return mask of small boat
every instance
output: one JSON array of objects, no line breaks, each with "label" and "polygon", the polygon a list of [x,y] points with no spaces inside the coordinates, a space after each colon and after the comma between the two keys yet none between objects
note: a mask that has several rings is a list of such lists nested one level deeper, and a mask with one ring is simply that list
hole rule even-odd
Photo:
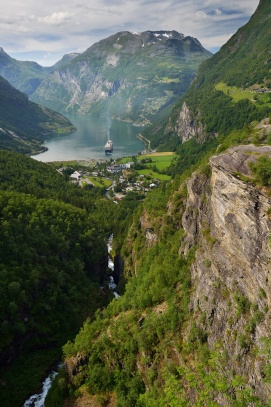
[{"label": "small boat", "polygon": [[113,144],[112,140],[108,140],[105,145],[105,154],[108,154],[113,152]]}]

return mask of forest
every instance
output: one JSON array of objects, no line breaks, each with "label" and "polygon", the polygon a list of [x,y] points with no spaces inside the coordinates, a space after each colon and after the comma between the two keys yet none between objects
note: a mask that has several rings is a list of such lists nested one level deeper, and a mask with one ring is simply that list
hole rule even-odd
[{"label": "forest", "polygon": [[[101,189],[80,188],[72,184],[62,175],[48,165],[41,163],[19,153],[0,151],[0,232],[2,237],[0,248],[0,292],[1,338],[0,345],[1,379],[6,386],[0,386],[1,405],[18,406],[31,391],[35,391],[46,369],[60,358],[62,345],[77,332],[83,321],[94,315],[97,308],[106,305],[112,298],[112,292],[99,289],[107,274],[107,239],[113,231],[118,242],[118,235],[125,231],[129,217],[138,201],[129,195],[118,207],[105,197],[105,191]],[[10,391],[15,385],[17,390],[11,402]],[[29,358],[33,361],[30,367],[26,363]]]}]

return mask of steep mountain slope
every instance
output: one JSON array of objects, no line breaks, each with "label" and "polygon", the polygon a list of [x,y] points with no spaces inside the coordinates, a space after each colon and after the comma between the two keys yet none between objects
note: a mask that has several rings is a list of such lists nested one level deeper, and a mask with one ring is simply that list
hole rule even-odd
[{"label": "steep mountain slope", "polygon": [[41,150],[41,142],[46,136],[58,133],[74,131],[74,126],[65,118],[59,114],[29,101],[27,96],[14,88],[4,79],[0,76],[0,148],[8,150],[14,150],[26,153],[35,153]]},{"label": "steep mountain slope", "polygon": [[72,60],[80,55],[80,53],[68,53],[70,54],[65,54],[61,59],[61,60],[56,63],[51,67],[51,71],[55,70],[56,69],[60,69],[64,66],[71,62]]},{"label": "steep mountain slope", "polygon": [[[207,133],[215,135],[197,166],[196,171],[192,173],[196,163],[186,156],[186,163],[182,163],[182,173],[175,176],[174,180],[149,193],[141,207],[136,212],[120,253],[116,257],[116,265],[121,266],[126,285],[122,296],[99,313],[94,321],[85,323],[75,339],[64,347],[65,365],[63,376],[55,384],[48,402],[51,407],[57,399],[59,405],[80,406],[149,407],[160,406],[193,407],[197,406],[230,407],[269,407],[271,400],[271,342],[270,313],[271,295],[270,276],[271,248],[270,241],[271,219],[271,119],[264,115],[270,112],[268,87],[269,71],[256,78],[256,73],[250,72],[246,80],[253,77],[254,87],[265,86],[254,102],[250,101],[251,90],[235,90],[232,83],[222,81],[222,75],[215,78],[215,68],[210,70],[213,76],[209,81],[206,61],[196,80],[171,119],[171,137],[179,137],[175,128],[177,118],[190,133],[182,133],[183,141],[195,137],[183,145],[191,145],[195,138],[203,142]],[[263,17],[270,18],[270,4],[263,0],[245,30],[250,32],[250,38],[264,39],[264,30],[269,35],[269,24],[262,29],[257,26]],[[249,123],[257,118],[262,118],[260,123]],[[64,402],[65,394],[73,395]],[[236,56],[236,72],[238,72],[238,56]],[[253,42],[248,42],[250,49],[254,49]],[[231,65],[229,61],[224,74]]]},{"label": "steep mountain slope", "polygon": [[186,91],[200,63],[211,56],[210,52],[206,51],[196,39],[185,36],[174,31],[163,31],[153,32],[149,31],[140,34],[127,32],[120,32],[93,45],[89,49],[63,68],[52,72],[43,82],[32,96],[32,100],[61,112],[71,112],[87,114],[92,113],[106,114],[118,119],[131,121],[145,124],[152,120],[153,116],[158,113],[165,113],[170,106]]},{"label": "steep mountain slope", "polygon": [[0,75],[8,81],[13,86],[28,95],[31,95],[41,82],[49,73],[51,70],[51,68],[43,67],[35,62],[25,61],[19,61],[9,56],[0,46]]},{"label": "steep mountain slope", "polygon": [[11,57],[0,47],[0,75],[4,78],[13,86],[17,89],[29,96],[33,93],[40,84],[43,79],[51,72],[55,69],[58,69],[66,64],[80,54],[74,53],[64,55],[63,58],[51,67],[44,67],[40,65],[35,62],[29,61],[19,61]]},{"label": "steep mountain slope", "polygon": [[[147,196],[143,206],[135,215],[122,250],[123,271],[127,280],[125,292],[98,315],[93,323],[87,322],[74,341],[63,348],[66,356],[65,369],[70,391],[74,391],[75,397],[69,399],[69,406],[104,405],[127,407],[134,406],[163,406],[265,407],[269,406],[271,395],[270,352],[271,337],[270,320],[270,262],[271,258],[270,231],[271,146],[240,145],[224,151],[228,140],[220,148],[224,154],[218,153],[203,163],[192,176],[176,177],[173,182],[154,191]],[[258,127],[243,135],[243,142],[249,143],[251,134],[265,133],[265,139],[271,135],[271,126],[268,118]],[[64,379],[62,375],[58,392],[64,388]]]},{"label": "steep mountain slope", "polygon": [[245,26],[239,29],[235,35],[224,45],[218,53],[200,66],[197,77],[186,94],[176,106],[169,120],[152,129],[149,134],[154,146],[160,143],[167,143],[169,139],[176,146],[181,141],[185,141],[195,136],[201,139],[208,134],[213,135],[218,133],[222,135],[228,134],[233,128],[240,128],[254,120],[259,120],[268,115],[271,109],[271,52],[270,48],[271,36],[271,3],[267,0],[261,0],[256,12]]}]

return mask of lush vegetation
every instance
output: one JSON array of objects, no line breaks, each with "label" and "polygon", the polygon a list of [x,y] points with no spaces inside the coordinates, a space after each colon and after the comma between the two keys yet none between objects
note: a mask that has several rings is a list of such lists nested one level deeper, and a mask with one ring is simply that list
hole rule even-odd
[{"label": "lush vegetation", "polygon": [[0,75],[10,82],[11,85],[23,92],[29,95],[35,90],[45,76],[47,76],[50,71],[50,68],[41,66],[34,62],[24,61],[18,61],[12,58],[2,49],[0,51]]},{"label": "lush vegetation", "polygon": [[[190,283],[189,265],[193,258],[193,249],[187,259],[178,256],[178,245],[183,232],[176,227],[180,221],[181,214],[177,214],[174,220],[163,215],[167,199],[173,188],[166,186],[148,195],[143,206],[158,216],[157,229],[153,232],[161,234],[160,242],[146,250],[145,245],[144,230],[137,229],[139,213],[134,219],[134,227],[129,231],[128,242],[131,238],[131,253],[128,246],[123,248],[123,253],[129,264],[131,276],[127,282],[124,294],[119,299],[112,302],[108,308],[101,313],[96,314],[96,320],[92,323],[87,322],[77,336],[74,343],[69,342],[64,348],[65,356],[75,355],[78,351],[86,357],[88,361],[74,379],[77,387],[85,384],[91,394],[101,394],[108,398],[111,391],[116,392],[119,406],[141,405],[139,396],[145,394],[145,386],[142,375],[136,372],[138,363],[146,373],[144,377],[150,386],[155,388],[159,395],[161,390],[159,386],[160,380],[159,366],[166,355],[168,343],[175,331],[177,337],[188,314]],[[137,267],[137,275],[133,275],[135,263]],[[178,297],[178,292],[182,292],[182,300]]]},{"label": "lush vegetation", "polygon": [[[0,256],[0,330],[1,336],[0,345],[1,375],[0,396],[2,406],[20,406],[29,393],[35,392],[45,372],[60,356],[61,346],[76,333],[86,318],[93,316],[96,309],[106,303],[113,295],[98,288],[106,275],[107,261],[107,240],[110,233],[114,232],[116,236],[116,246],[120,235],[125,232],[130,217],[134,209],[139,203],[137,199],[129,196],[117,206],[104,197],[105,189],[84,187],[80,188],[69,183],[65,177],[49,166],[22,155],[0,150],[0,231],[1,235]],[[11,400],[10,396],[14,387],[16,391]],[[25,361],[33,361],[26,365]]]},{"label": "lush vegetation", "polygon": [[196,78],[184,96],[173,109],[170,119],[165,122],[161,122],[146,130],[142,135],[151,140],[152,149],[158,145],[160,150],[170,150],[175,151],[181,143],[180,137],[177,136],[174,128],[184,101],[189,108],[192,122],[196,125],[200,123],[204,126],[205,132],[209,136],[219,135],[225,136],[235,129],[242,129],[244,125],[269,116],[271,108],[270,99],[271,92],[269,46],[271,35],[269,28],[271,11],[271,3],[265,0],[260,3],[257,11],[246,25],[238,30],[236,34],[223,46],[219,52],[200,65]]},{"label": "lush vegetation", "polygon": [[7,81],[0,77],[0,148],[30,154],[41,150],[41,141],[46,136],[61,132],[69,132],[75,130],[74,126],[65,118],[59,114],[29,101],[26,95],[12,87]]},{"label": "lush vegetation", "polygon": [[[77,355],[83,355],[84,362],[74,375],[72,385],[62,376],[59,384],[55,383],[54,393],[59,401],[68,396],[77,397],[86,390],[89,394],[96,395],[96,400],[99,405],[106,405],[110,401],[112,394],[116,395],[118,407],[189,406],[207,406],[219,407],[222,399],[229,407],[246,407],[251,404],[255,407],[266,407],[270,405],[255,396],[253,388],[248,385],[245,378],[228,369],[228,356],[220,343],[214,344],[211,351],[207,344],[208,333],[204,328],[204,314],[201,325],[193,321],[189,309],[191,289],[190,266],[198,247],[192,247],[186,257],[180,255],[180,243],[184,237],[182,220],[187,194],[186,181],[195,164],[192,160],[186,168],[187,172],[181,177],[177,174],[173,181],[163,185],[146,196],[142,209],[136,210],[125,244],[122,248],[122,256],[125,261],[125,275],[127,279],[125,290],[120,298],[113,300],[105,310],[97,312],[95,322],[87,321],[73,342],[68,342],[64,347],[64,353],[67,360]],[[236,302],[236,318],[240,318],[245,314],[251,321],[247,332],[251,332],[262,319],[263,314],[255,310],[246,297],[235,293],[232,300]],[[245,130],[241,133],[232,133],[220,146],[220,151],[235,143],[248,141],[252,132]],[[209,171],[206,165],[210,152],[207,151],[201,161],[202,180],[208,179]],[[237,340],[240,348],[246,348],[249,335],[239,334]],[[154,238],[150,243],[146,241],[146,226],[139,226],[146,222],[147,230]],[[203,232],[210,244],[214,244],[214,240],[209,236],[210,230]],[[269,376],[269,360],[266,355],[264,368]],[[252,352],[267,352],[267,345],[264,351],[259,349]],[[52,400],[47,403],[49,407],[54,405]]]}]

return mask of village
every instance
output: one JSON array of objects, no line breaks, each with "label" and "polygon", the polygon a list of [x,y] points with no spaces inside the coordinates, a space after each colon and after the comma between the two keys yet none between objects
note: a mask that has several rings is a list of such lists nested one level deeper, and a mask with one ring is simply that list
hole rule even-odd
[{"label": "village", "polygon": [[133,192],[143,196],[151,190],[159,185],[162,181],[166,181],[172,178],[166,174],[166,169],[171,163],[175,156],[175,153],[158,153],[141,156],[126,157],[118,160],[109,159],[111,160],[89,161],[75,161],[67,163],[53,163],[58,172],[65,176],[72,182],[83,188],[103,188],[107,197],[116,201],[121,200],[129,193]]}]

